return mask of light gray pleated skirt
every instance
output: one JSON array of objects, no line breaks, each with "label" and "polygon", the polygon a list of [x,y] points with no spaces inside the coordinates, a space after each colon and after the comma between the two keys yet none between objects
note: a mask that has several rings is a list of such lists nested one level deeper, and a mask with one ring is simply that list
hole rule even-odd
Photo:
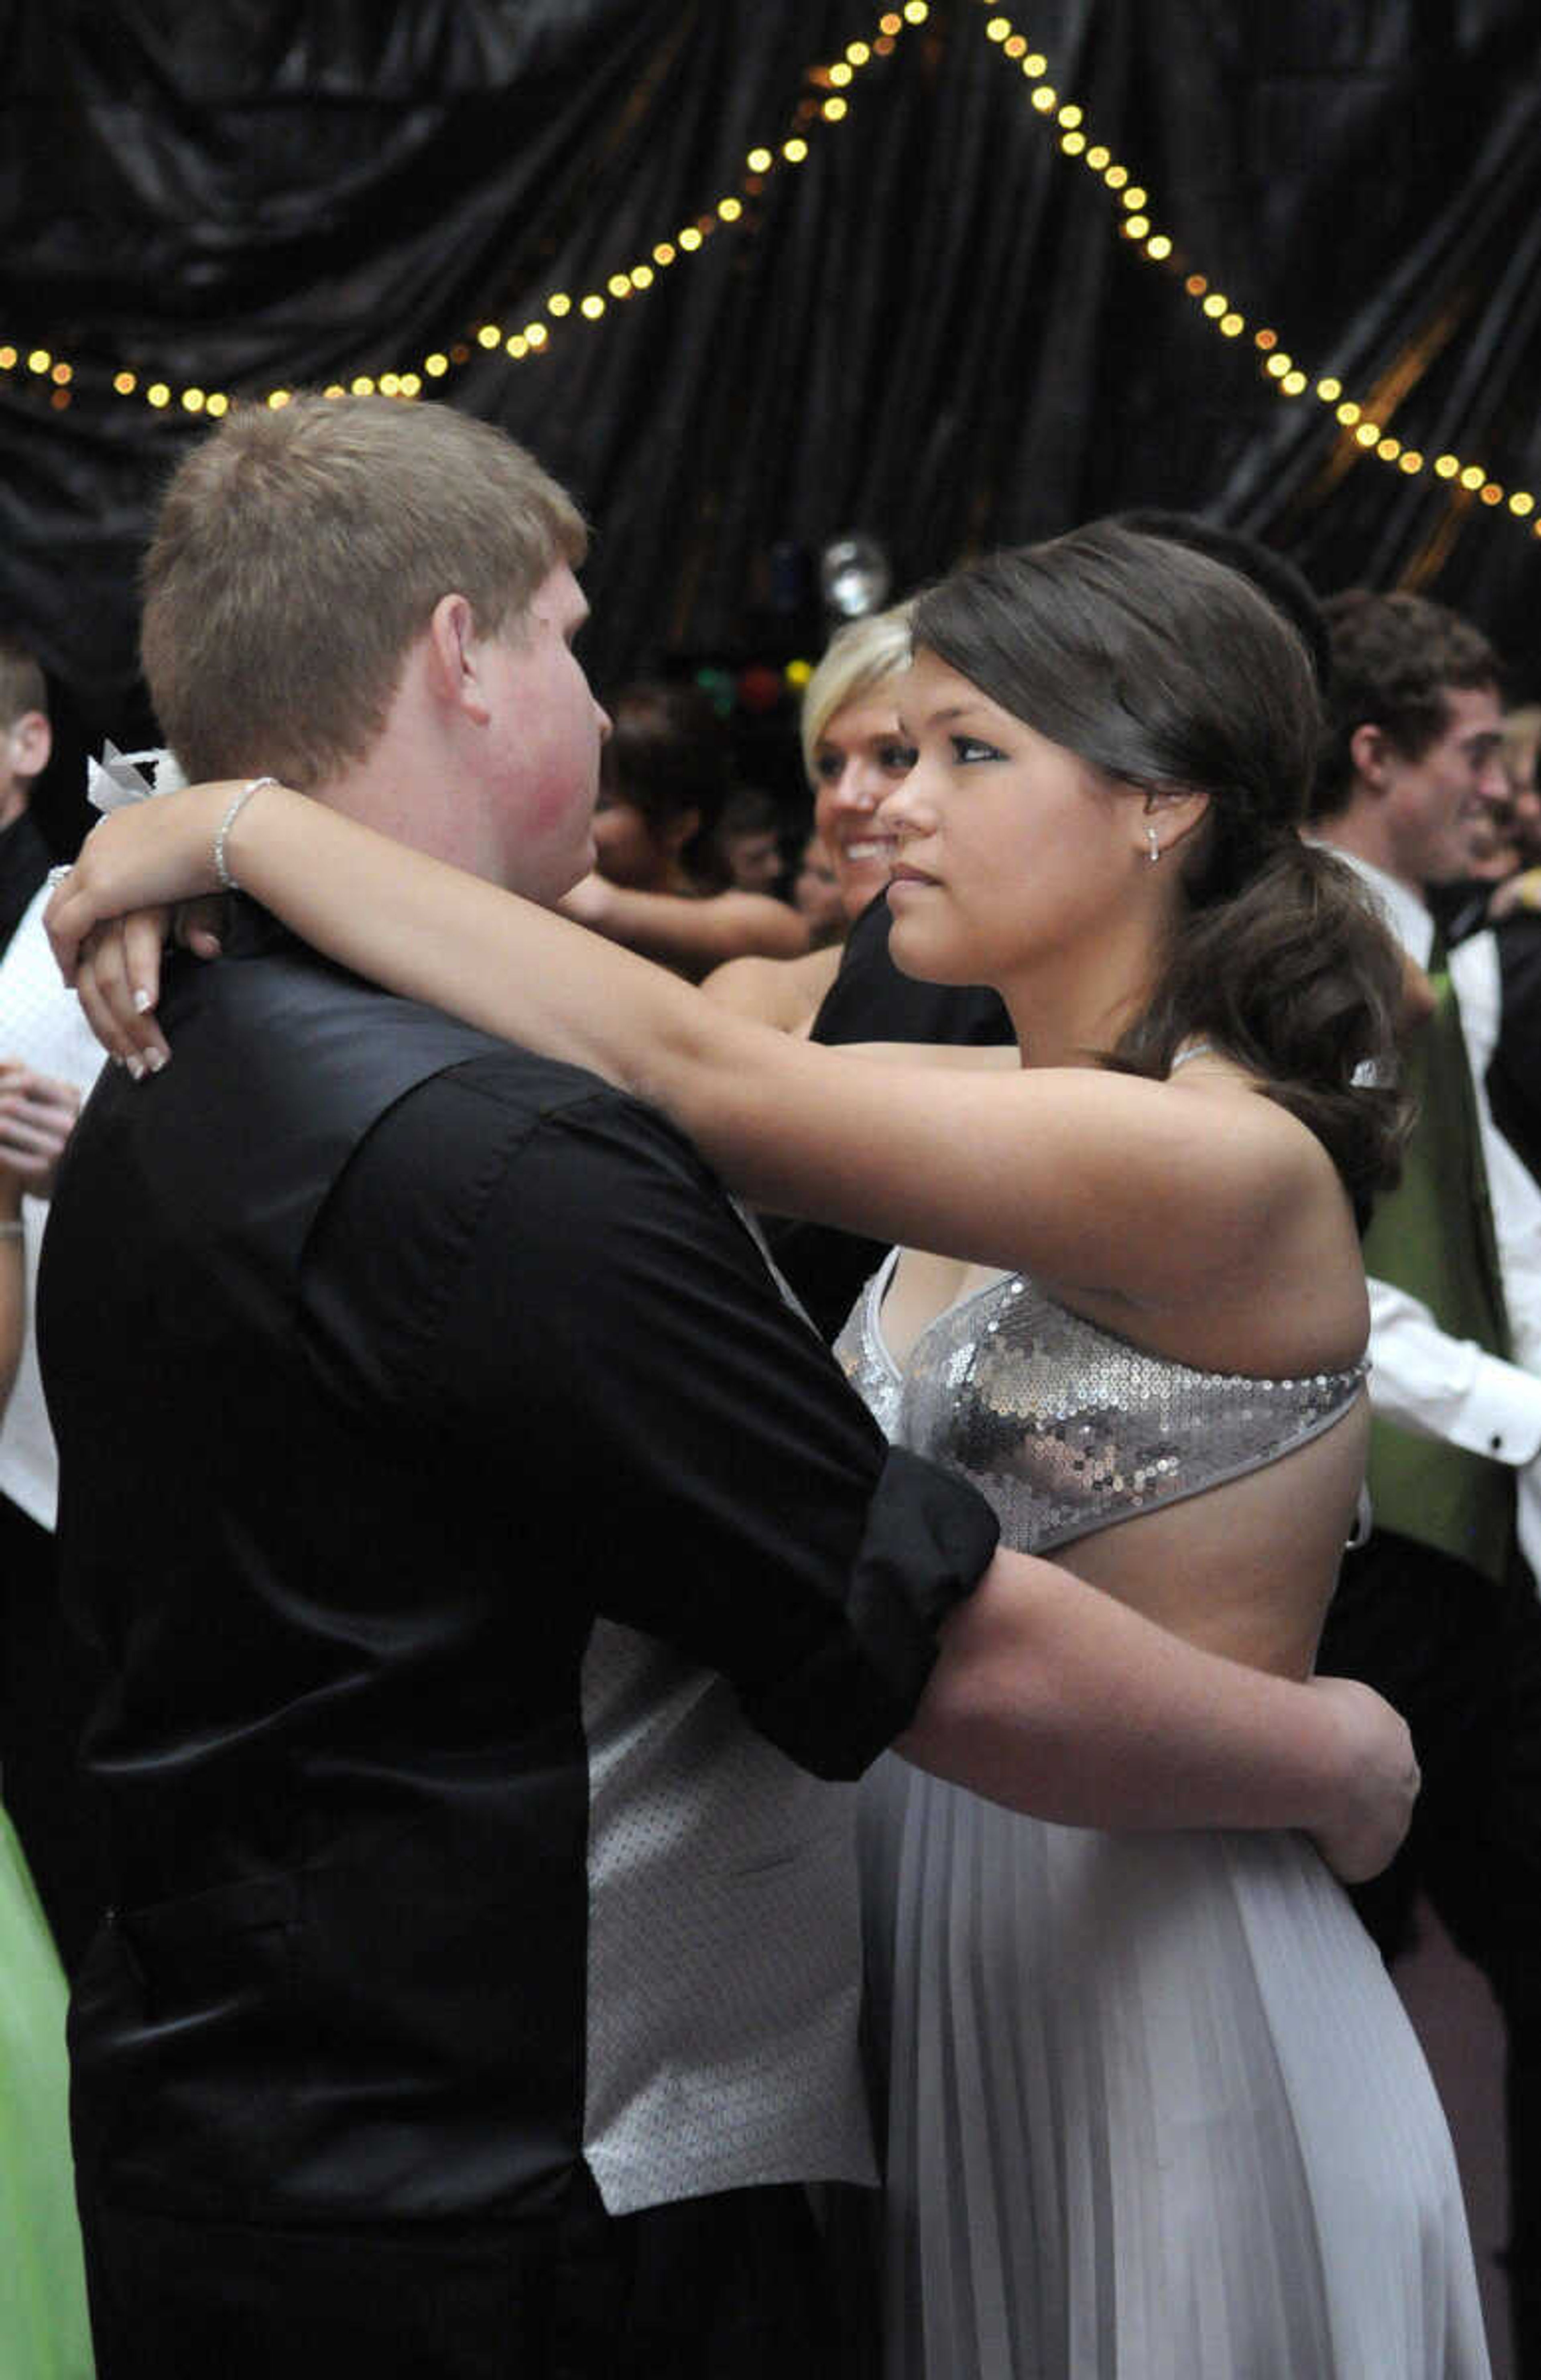
[{"label": "light gray pleated skirt", "polygon": [[884,2312],[887,2380],[1478,2380],[1489,2370],[1469,2240],[1448,2130],[1422,2055],[1379,1958],[1344,1895],[1305,1840],[1292,1835],[1201,1832],[1110,1837],[1017,1817],[887,1758],[865,1786],[862,1818],[871,2028],[888,2064],[877,2104],[887,2110]]}]

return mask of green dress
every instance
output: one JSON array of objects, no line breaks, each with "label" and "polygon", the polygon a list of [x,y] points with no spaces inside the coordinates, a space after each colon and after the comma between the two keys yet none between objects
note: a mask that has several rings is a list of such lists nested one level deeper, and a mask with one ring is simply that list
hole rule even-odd
[{"label": "green dress", "polygon": [[65,2038],[66,1983],[45,1919],[10,1823],[0,1808],[0,2371],[6,2380],[91,2380],[93,2367],[67,2125],[67,2073]]}]

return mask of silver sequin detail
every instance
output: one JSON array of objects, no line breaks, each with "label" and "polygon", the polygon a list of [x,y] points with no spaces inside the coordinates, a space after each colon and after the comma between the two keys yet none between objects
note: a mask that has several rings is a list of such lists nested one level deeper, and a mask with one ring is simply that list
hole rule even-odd
[{"label": "silver sequin detail", "polygon": [[1007,1544],[1040,1552],[1265,1466],[1334,1425],[1360,1393],[1366,1366],[1277,1380],[1198,1369],[1148,1353],[1061,1306],[1022,1276],[1012,1275],[951,1307],[921,1334],[902,1374],[880,1336],[880,1304],[893,1266],[892,1257],[864,1293],[835,1349],[844,1369],[889,1437],[975,1483],[997,1513]]}]

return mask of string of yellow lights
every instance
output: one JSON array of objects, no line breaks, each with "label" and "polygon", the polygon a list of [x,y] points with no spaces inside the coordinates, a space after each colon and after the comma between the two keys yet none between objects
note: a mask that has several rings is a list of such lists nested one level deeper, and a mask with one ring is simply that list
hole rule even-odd
[{"label": "string of yellow lights", "polygon": [[[1029,85],[1032,109],[1058,128],[1060,151],[1101,181],[1120,209],[1119,236],[1172,275],[1222,337],[1234,341],[1248,334],[1249,323],[1242,310],[1180,254],[1174,239],[1152,220],[1148,193],[1107,145],[1091,138],[1081,105],[1062,96],[1050,79],[1050,60],[999,10],[998,0],[979,0],[989,12],[984,34],[1017,67]],[[1481,466],[1447,452],[1430,458],[1415,446],[1405,444],[1345,392],[1341,378],[1329,372],[1313,380],[1284,347],[1279,331],[1267,324],[1249,330],[1261,369],[1282,400],[1295,400],[1308,395],[1332,413],[1342,433],[1364,453],[1412,478],[1427,471],[1491,508],[1502,507],[1541,537],[1535,493],[1521,486],[1507,491]]]},{"label": "string of yellow lights", "polygon": [[[579,295],[562,288],[548,294],[539,312],[516,329],[488,319],[478,325],[471,337],[425,354],[416,369],[357,374],[324,386],[327,398],[378,394],[411,401],[470,361],[478,349],[520,362],[547,353],[555,329],[602,320],[611,307],[644,294],[682,260],[698,254],[717,232],[744,221],[746,201],[758,197],[773,175],[802,165],[810,154],[808,134],[848,117],[850,88],[861,73],[891,55],[904,33],[927,22],[930,0],[900,0],[900,5],[883,9],[870,39],[849,42],[841,59],[808,68],[804,79],[815,88],[798,103],[795,129],[775,148],[758,144],[747,152],[738,187],[672,236],[655,242],[649,255]],[[110,390],[119,397],[139,399],[154,410],[219,419],[239,399],[229,391],[179,383],[170,375],[121,368],[113,374]],[[0,378],[26,375],[47,384],[54,409],[68,409],[81,367],[42,346],[0,343]],[[278,409],[291,401],[294,390],[279,385],[250,399]]]}]

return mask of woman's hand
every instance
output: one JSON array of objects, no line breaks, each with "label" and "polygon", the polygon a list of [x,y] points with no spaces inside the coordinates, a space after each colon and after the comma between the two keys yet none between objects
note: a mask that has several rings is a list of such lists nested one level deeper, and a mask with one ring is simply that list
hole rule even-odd
[{"label": "woman's hand", "polygon": [[1408,1728],[1398,1713],[1369,1687],[1352,1680],[1320,1676],[1310,1682],[1309,1691],[1329,1703],[1344,1736],[1346,1791],[1341,1815],[1313,1829],[1313,1838],[1328,1864],[1345,1883],[1365,1882],[1388,1865],[1407,1833],[1419,1787],[1419,1772]]},{"label": "woman's hand", "polygon": [[[171,906],[219,891],[215,844],[243,781],[215,781],[115,811],[96,826],[49,902],[44,921],[64,980],[77,989],[90,1027],[109,1052],[140,1075],[164,1063],[170,1052],[152,1014],[159,996],[161,955],[171,921]],[[207,909],[201,905],[177,917],[177,937],[200,957],[217,956],[220,943]]]},{"label": "woman's hand", "polygon": [[112,812],[90,833],[73,867],[55,889],[45,912],[45,925],[65,981],[73,984],[79,949],[92,929],[109,920],[219,891],[214,844],[231,804],[243,788],[237,781],[221,781],[187,788]]}]

